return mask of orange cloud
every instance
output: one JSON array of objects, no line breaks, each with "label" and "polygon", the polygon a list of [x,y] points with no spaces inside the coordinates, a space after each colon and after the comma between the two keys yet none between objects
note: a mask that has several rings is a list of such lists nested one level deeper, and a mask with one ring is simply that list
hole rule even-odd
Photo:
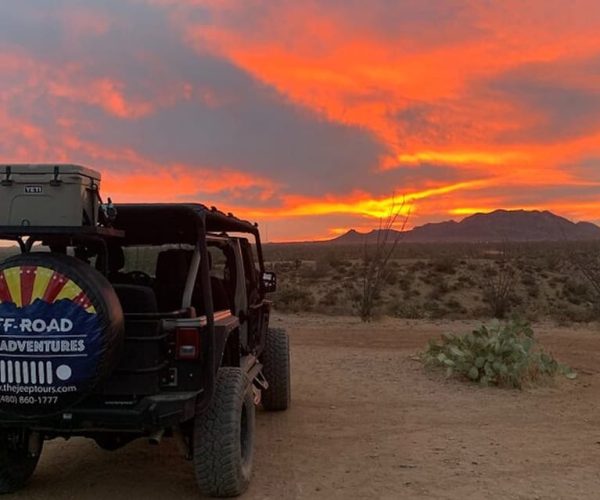
[{"label": "orange cloud", "polygon": [[[427,40],[427,30],[416,32],[399,28],[393,33],[379,28],[390,17],[409,17],[416,4],[405,2],[380,10],[377,1],[367,10],[348,4],[341,8],[310,1],[299,4],[266,4],[253,22],[251,12],[247,28],[228,25],[227,19],[243,7],[220,7],[212,2],[205,3],[212,11],[216,23],[209,26],[186,23],[190,40],[203,51],[208,48],[230,59],[259,79],[273,86],[294,101],[336,120],[371,129],[393,151],[392,155],[381,158],[380,168],[388,170],[403,164],[433,163],[499,166],[512,170],[523,165],[552,168],[560,175],[558,160],[569,156],[567,144],[554,148],[553,158],[549,163],[543,149],[528,141],[516,150],[488,143],[493,136],[527,124],[536,124],[541,118],[524,111],[514,104],[487,95],[477,96],[471,93],[471,83],[528,64],[583,60],[600,52],[600,38],[596,29],[600,18],[594,1],[587,0],[576,6],[556,4],[550,12],[545,2],[489,4],[469,2],[446,19],[429,26],[441,33],[437,44]],[[415,104],[432,104],[448,111],[432,117],[430,128],[439,130],[432,138],[430,130],[411,133],[398,124],[393,112]],[[597,87],[592,74],[579,75],[577,71],[568,71],[552,77]],[[444,7],[437,5],[421,15],[426,16]]]},{"label": "orange cloud", "polygon": [[202,202],[214,195],[223,192],[233,193],[249,188],[259,188],[262,192],[262,197],[267,197],[273,192],[274,186],[272,182],[229,169],[195,168],[173,165],[164,167],[155,167],[150,175],[144,171],[107,172],[103,179],[103,192],[117,202],[188,202]]},{"label": "orange cloud", "polygon": [[58,97],[67,98],[73,101],[97,106],[109,113],[120,118],[139,118],[150,114],[153,110],[153,106],[150,102],[128,100],[125,96],[123,90],[123,85],[108,78],[104,78],[92,81],[81,82],[76,79],[66,78],[59,81],[53,81],[48,83],[48,88],[51,94]]},{"label": "orange cloud", "polygon": [[[600,186],[600,117],[600,75],[598,69],[600,11],[595,0],[572,3],[508,0],[504,2],[440,2],[430,5],[418,0],[392,2],[373,0],[367,8],[359,2],[238,2],[234,0],[136,0],[125,8],[114,2],[95,9],[63,3],[61,8],[41,10],[19,7],[43,29],[47,16],[58,23],[57,46],[42,48],[28,25],[18,26],[0,39],[0,126],[3,130],[2,153],[10,161],[82,161],[105,172],[104,191],[118,201],[200,201],[272,224],[279,239],[294,239],[293,233],[322,236],[354,226],[364,228],[388,213],[395,200],[389,193],[406,194],[405,214],[411,206],[411,222],[418,223],[498,208],[549,208],[577,218],[600,220],[600,210],[593,191]],[[299,155],[288,150],[321,123],[358,132],[314,147],[314,137],[306,139],[306,176],[310,181],[301,186],[304,165],[286,161]],[[266,143],[256,144],[252,134],[278,115],[279,107],[289,106],[282,124],[293,124],[297,114],[305,121],[293,134],[284,126],[269,131]],[[133,43],[114,55],[103,44],[118,32],[124,41],[130,26],[136,29]],[[155,21],[167,32],[165,52],[144,46],[144,41],[156,40]],[[346,146],[357,164],[326,152]],[[218,67],[229,80],[205,79],[205,74]],[[194,148],[195,134],[199,137],[214,125],[214,135]],[[269,146],[271,135],[274,147],[292,137],[278,157]],[[113,124],[131,127],[102,135]],[[170,159],[170,152],[186,151],[183,159]],[[269,100],[241,95],[248,89]],[[364,136],[369,144],[351,149]],[[209,162],[204,155],[217,142]],[[91,38],[96,48],[86,53]],[[101,63],[91,57],[102,52]],[[188,144],[177,142],[186,134]]]}]

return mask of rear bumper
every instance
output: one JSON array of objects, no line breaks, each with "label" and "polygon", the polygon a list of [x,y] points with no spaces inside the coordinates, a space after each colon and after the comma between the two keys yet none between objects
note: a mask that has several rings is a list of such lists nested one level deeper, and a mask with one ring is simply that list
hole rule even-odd
[{"label": "rear bumper", "polygon": [[195,414],[197,400],[200,393],[196,392],[176,392],[144,397],[137,401],[131,402],[119,401],[115,402],[107,401],[100,405],[82,404],[58,414],[50,416],[30,418],[16,418],[10,415],[0,414],[0,428],[25,428],[42,431],[59,435],[80,435],[88,433],[105,432],[130,432],[143,434],[170,427],[192,418]]}]

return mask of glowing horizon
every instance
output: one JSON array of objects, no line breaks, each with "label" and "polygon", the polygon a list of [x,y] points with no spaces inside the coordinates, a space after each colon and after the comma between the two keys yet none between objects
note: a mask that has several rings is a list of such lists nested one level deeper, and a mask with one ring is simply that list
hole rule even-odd
[{"label": "glowing horizon", "polygon": [[268,229],[270,241],[325,239],[343,228],[374,228],[393,203],[403,199],[411,213],[411,226],[505,208],[546,209],[576,221],[600,222],[600,56],[600,8],[595,0],[557,1],[549,8],[546,2],[450,0],[443,2],[411,0],[360,2],[300,2],[215,0],[91,0],[87,2],[28,0],[0,5],[0,122],[4,133],[0,149],[2,162],[67,162],[84,164],[103,172],[103,194],[121,202],[196,201],[255,220]]}]

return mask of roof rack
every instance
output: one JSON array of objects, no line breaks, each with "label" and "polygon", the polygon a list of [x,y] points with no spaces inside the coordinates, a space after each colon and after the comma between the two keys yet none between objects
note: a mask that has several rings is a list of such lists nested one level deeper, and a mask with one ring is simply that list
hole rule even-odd
[{"label": "roof rack", "polygon": [[126,231],[125,242],[139,242],[156,243],[167,240],[194,243],[197,239],[199,231],[206,233],[213,232],[232,232],[247,233],[258,236],[258,225],[223,212],[214,207],[210,207],[197,203],[160,203],[156,204],[115,204],[117,215],[113,225],[116,229],[122,229]]},{"label": "roof rack", "polygon": [[123,242],[158,243],[165,241],[196,243],[199,231],[206,233],[235,232],[252,234],[258,237],[258,224],[235,217],[232,213],[225,213],[214,207],[209,208],[199,203],[159,203],[155,204],[115,204],[116,217],[111,226],[0,226],[0,239],[17,240],[24,237],[30,236],[37,240],[60,237],[77,239],[106,238],[121,238]]},{"label": "roof rack", "polygon": [[125,235],[124,231],[110,227],[94,226],[0,226],[0,239],[7,239],[11,240],[26,236],[44,237],[47,236],[98,237],[121,238]]}]

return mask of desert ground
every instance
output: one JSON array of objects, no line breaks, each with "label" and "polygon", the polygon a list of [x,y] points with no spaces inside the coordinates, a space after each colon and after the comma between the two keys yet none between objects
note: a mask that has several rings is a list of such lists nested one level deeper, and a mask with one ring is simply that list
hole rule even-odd
[{"label": "desert ground", "polygon": [[[482,387],[454,380],[424,369],[417,356],[429,340],[444,332],[465,332],[478,322],[385,319],[367,326],[355,318],[276,314],[272,323],[288,328],[292,341],[293,403],[288,413],[259,413],[254,479],[244,498],[446,498],[450,499],[511,498],[535,499],[598,498],[600,474],[600,333],[597,326],[581,325],[558,327],[552,323],[536,324],[536,331],[543,346],[561,361],[570,365],[579,373],[577,380],[559,379],[544,386],[521,391]],[[156,448],[141,440],[113,453],[101,451],[92,441],[77,439],[47,443],[40,465],[27,488],[12,498],[41,499],[128,499],[198,498],[190,465],[180,457],[173,443],[166,441]]]}]

